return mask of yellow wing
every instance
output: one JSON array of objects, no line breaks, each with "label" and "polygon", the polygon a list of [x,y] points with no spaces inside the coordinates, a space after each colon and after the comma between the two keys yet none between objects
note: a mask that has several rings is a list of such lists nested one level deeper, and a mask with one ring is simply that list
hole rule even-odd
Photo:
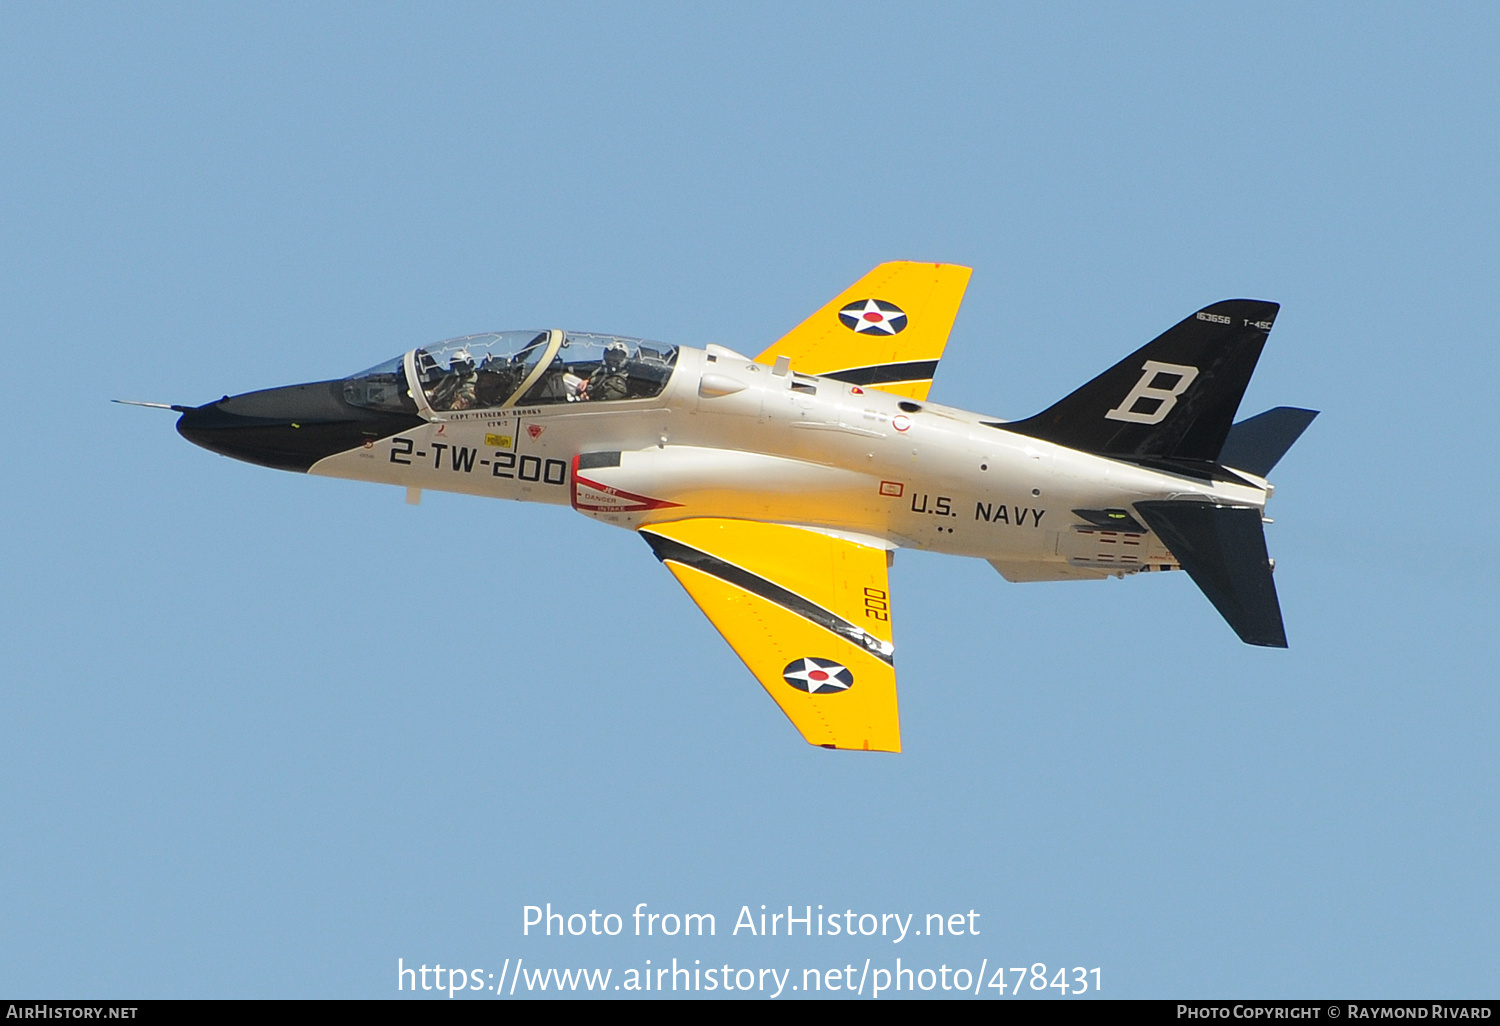
[{"label": "yellow wing", "polygon": [[774,363],[778,356],[789,356],[793,371],[820,375],[925,401],[972,271],[961,265],[908,262],[882,263],[757,357],[757,362]]},{"label": "yellow wing", "polygon": [[740,520],[702,518],[642,527],[641,534],[809,743],[823,747],[899,752],[900,742],[885,551],[798,528]]}]

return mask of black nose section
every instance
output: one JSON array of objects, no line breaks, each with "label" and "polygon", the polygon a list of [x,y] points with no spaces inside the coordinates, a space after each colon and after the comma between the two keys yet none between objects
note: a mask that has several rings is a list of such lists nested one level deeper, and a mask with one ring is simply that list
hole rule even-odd
[{"label": "black nose section", "polygon": [[336,380],[288,386],[242,394],[184,411],[176,426],[179,433],[188,440],[211,451],[264,466],[304,472],[321,459],[425,423],[420,417],[353,406],[344,400],[344,381]]}]

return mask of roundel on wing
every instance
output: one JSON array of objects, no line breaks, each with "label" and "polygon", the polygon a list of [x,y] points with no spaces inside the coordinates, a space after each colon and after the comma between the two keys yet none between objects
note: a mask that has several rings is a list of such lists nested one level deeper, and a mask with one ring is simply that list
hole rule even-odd
[{"label": "roundel on wing", "polygon": [[864,334],[895,335],[907,327],[907,314],[893,303],[875,299],[867,299],[848,304],[840,310],[838,316],[844,326],[857,333]]},{"label": "roundel on wing", "polygon": [[854,680],[852,672],[842,665],[832,660],[812,657],[793,660],[783,671],[784,680],[794,688],[812,694],[825,694],[843,692],[852,687]]}]

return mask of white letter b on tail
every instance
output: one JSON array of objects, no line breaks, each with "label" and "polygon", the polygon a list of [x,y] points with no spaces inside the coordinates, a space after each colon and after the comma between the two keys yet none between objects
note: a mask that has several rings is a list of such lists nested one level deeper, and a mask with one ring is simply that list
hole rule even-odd
[{"label": "white letter b on tail", "polygon": [[1191,384],[1200,373],[1197,367],[1148,360],[1143,363],[1143,374],[1135,386],[1117,407],[1105,413],[1106,419],[1153,425],[1161,422],[1175,406],[1179,397]]}]

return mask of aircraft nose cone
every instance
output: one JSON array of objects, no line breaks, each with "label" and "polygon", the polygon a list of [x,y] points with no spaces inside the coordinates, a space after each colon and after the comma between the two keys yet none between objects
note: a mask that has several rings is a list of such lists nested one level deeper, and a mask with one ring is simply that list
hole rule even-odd
[{"label": "aircraft nose cone", "polygon": [[424,423],[414,415],[372,410],[351,405],[344,400],[342,379],[287,386],[237,395],[184,411],[176,426],[183,438],[211,451],[264,466],[304,472],[321,459]]}]

